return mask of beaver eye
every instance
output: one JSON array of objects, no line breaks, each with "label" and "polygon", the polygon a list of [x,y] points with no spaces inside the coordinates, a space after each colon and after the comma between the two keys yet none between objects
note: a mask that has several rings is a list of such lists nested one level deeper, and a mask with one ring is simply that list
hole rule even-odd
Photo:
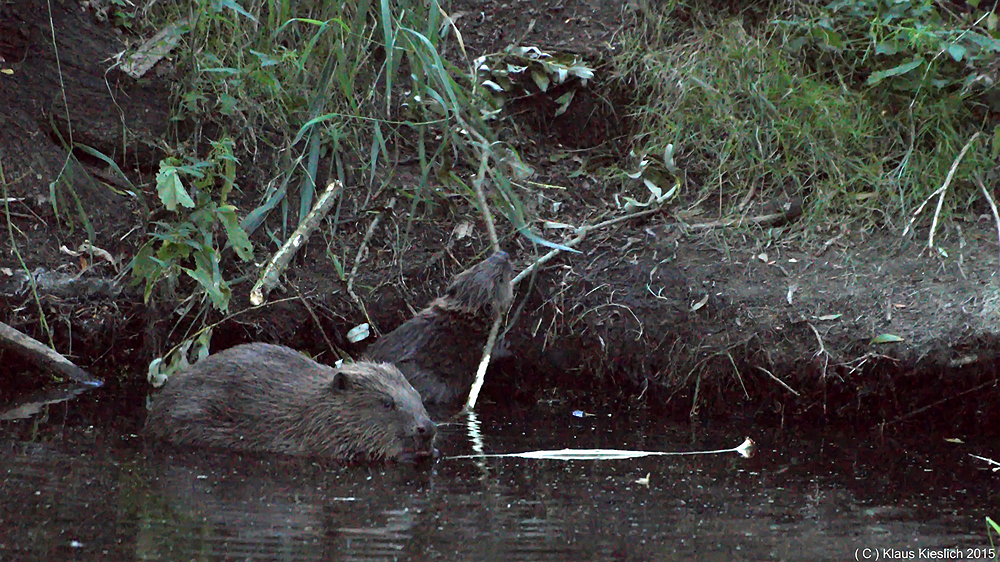
[{"label": "beaver eye", "polygon": [[385,409],[392,411],[396,410],[397,406],[394,400],[390,398],[386,398],[382,400],[382,404]]}]

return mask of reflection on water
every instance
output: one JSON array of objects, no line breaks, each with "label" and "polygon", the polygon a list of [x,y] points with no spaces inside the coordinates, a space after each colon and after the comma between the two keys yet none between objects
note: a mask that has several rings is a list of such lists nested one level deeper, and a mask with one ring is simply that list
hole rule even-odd
[{"label": "reflection on water", "polygon": [[733,448],[748,434],[759,444],[756,456],[655,457],[610,461],[563,461],[515,459],[451,459],[447,456],[472,453],[466,426],[444,425],[439,445],[444,457],[425,467],[387,465],[346,467],[296,459],[242,457],[221,453],[175,451],[113,428],[75,425],[71,413],[46,420],[3,421],[0,445],[0,560],[722,560],[854,560],[857,548],[892,549],[917,556],[917,548],[989,547],[984,520],[997,505],[997,477],[966,452],[997,456],[993,450],[946,443],[940,436],[865,442],[856,435],[832,432],[803,439],[753,427],[719,428],[703,431],[664,426],[659,420],[621,415],[576,418],[566,409],[481,411],[482,446],[488,453],[570,448],[628,448],[652,451]]}]

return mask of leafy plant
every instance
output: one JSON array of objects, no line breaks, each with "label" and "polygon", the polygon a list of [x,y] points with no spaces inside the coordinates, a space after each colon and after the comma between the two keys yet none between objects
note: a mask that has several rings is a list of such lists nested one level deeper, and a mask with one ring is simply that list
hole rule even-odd
[{"label": "leafy plant", "polygon": [[[456,163],[490,162],[487,173],[506,204],[502,209],[523,208],[496,163],[503,152],[495,153],[495,138],[481,116],[486,103],[475,80],[475,70],[463,64],[464,46],[457,40],[461,52],[444,57],[445,40],[453,34],[453,24],[437,1],[391,0],[351,0],[347,2],[307,3],[276,0],[248,4],[245,8],[233,0],[169,0],[156,6],[165,20],[187,22],[186,47],[178,50],[179,79],[175,81],[176,118],[179,123],[194,123],[196,141],[207,123],[229,132],[240,154],[281,158],[272,166],[281,172],[240,225],[252,234],[274,210],[280,209],[288,230],[287,218],[296,208],[299,221],[310,210],[322,167],[350,187],[369,192],[350,196],[364,201],[390,185],[411,203],[405,238],[420,202],[433,203],[439,194],[445,200],[457,194],[476,202]],[[392,175],[400,155],[417,157],[423,171],[417,184],[393,182]],[[507,213],[519,228],[527,228],[520,215]],[[362,181],[348,182],[350,170],[359,171]]]},{"label": "leafy plant", "polygon": [[[508,98],[548,91],[550,86],[563,84],[572,78],[577,78],[582,86],[586,86],[588,81],[594,77],[594,70],[578,55],[571,53],[548,53],[536,47],[512,46],[499,53],[478,57],[473,63],[485,93],[489,99],[491,108],[483,114],[485,118],[492,118],[496,116]],[[576,89],[570,89],[556,99],[557,107],[554,117],[565,112],[574,97]],[[536,90],[530,89],[529,84],[533,84]]]},{"label": "leafy plant", "polygon": [[132,29],[136,18],[137,7],[126,0],[109,0],[108,6],[112,14],[113,22],[115,26],[124,29]]},{"label": "leafy plant", "polygon": [[809,45],[820,53],[818,60],[835,60],[836,67],[845,75],[861,78],[870,86],[886,83],[891,89],[914,94],[927,87],[937,90],[959,91],[963,95],[984,92],[994,85],[995,62],[1000,52],[1000,32],[996,13],[981,13],[973,20],[947,12],[931,0],[835,0],[809,16],[775,21],[791,30],[796,37],[788,42],[788,48],[797,49]]},{"label": "leafy plant", "polygon": [[[179,273],[184,273],[196,282],[216,309],[226,313],[231,295],[229,284],[223,277],[220,265],[221,250],[216,242],[215,232],[218,225],[223,226],[229,243],[243,262],[253,258],[253,249],[246,233],[239,225],[235,207],[227,203],[227,197],[235,185],[235,159],[232,152],[233,144],[230,139],[212,142],[212,151],[207,160],[168,158],[161,161],[157,181],[157,191],[164,208],[175,220],[154,222],[157,228],[149,241],[140,248],[130,265],[134,280],[145,283],[144,299],[148,301],[155,285],[162,280],[174,281]],[[186,181],[190,183],[191,193],[185,185]]]},{"label": "leafy plant", "polygon": [[[624,34],[624,45],[614,60],[616,74],[637,91],[632,112],[639,133],[633,137],[633,153],[651,165],[640,172],[666,193],[669,183],[648,177],[652,171],[667,179],[674,174],[658,156],[673,144],[683,193],[690,203],[722,215],[744,214],[780,196],[799,196],[805,201],[803,225],[850,216],[878,226],[904,224],[915,208],[942,184],[958,152],[985,123],[967,88],[968,75],[953,74],[948,46],[988,37],[984,27],[973,40],[920,21],[925,3],[907,0],[892,2],[861,0],[857,2],[836,2],[818,10],[805,3],[773,7],[783,11],[755,27],[726,15],[704,14],[694,22],[675,19],[671,13],[650,12],[642,26]],[[974,143],[958,168],[948,209],[961,209],[979,197],[971,175],[996,168],[986,143]],[[968,67],[973,76],[984,76],[988,62],[987,47],[968,45],[961,64],[973,60],[983,68]],[[918,56],[926,58],[922,67],[898,68]],[[895,59],[880,52],[896,40]],[[950,85],[931,82],[951,75]]]}]

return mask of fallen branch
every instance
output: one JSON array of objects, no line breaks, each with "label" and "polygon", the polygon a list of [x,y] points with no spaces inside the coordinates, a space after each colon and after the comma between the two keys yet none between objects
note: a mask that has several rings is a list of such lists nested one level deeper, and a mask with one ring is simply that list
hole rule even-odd
[{"label": "fallen branch", "polygon": [[796,198],[786,202],[782,211],[748,218],[730,219],[719,220],[705,223],[697,223],[684,225],[687,229],[702,230],[730,227],[755,226],[776,226],[793,220],[802,214],[802,204],[801,200]]},{"label": "fallen branch", "polygon": [[261,277],[251,290],[250,301],[252,305],[257,306],[262,304],[271,290],[277,285],[280,275],[286,270],[289,263],[329,211],[343,189],[343,185],[338,179],[330,183],[312,210],[304,219],[281,248],[274,255],[265,267]]},{"label": "fallen branch", "polygon": [[4,323],[0,322],[0,345],[24,356],[31,362],[40,367],[63,375],[72,380],[91,386],[103,386],[103,381],[92,376],[57,352],[31,337],[19,331]]}]

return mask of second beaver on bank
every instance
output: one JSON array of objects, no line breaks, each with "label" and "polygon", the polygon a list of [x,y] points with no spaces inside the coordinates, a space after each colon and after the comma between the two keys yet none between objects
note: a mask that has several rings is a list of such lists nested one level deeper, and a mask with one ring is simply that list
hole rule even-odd
[{"label": "second beaver on bank", "polygon": [[485,260],[461,273],[454,278],[444,293],[408,321],[381,338],[368,349],[367,356],[373,360],[391,362],[397,366],[420,394],[425,404],[443,404],[465,398],[474,380],[480,354],[493,321],[508,309],[513,298],[511,281],[513,270],[508,253],[499,250]]},{"label": "second beaver on bank", "polygon": [[259,343],[237,346],[209,356],[186,370],[172,376],[154,398],[146,425],[148,433],[176,444],[342,459],[388,459],[409,461],[431,456],[435,429],[417,393],[397,368],[391,365],[366,362],[347,363],[338,368],[320,364],[288,347]]}]

